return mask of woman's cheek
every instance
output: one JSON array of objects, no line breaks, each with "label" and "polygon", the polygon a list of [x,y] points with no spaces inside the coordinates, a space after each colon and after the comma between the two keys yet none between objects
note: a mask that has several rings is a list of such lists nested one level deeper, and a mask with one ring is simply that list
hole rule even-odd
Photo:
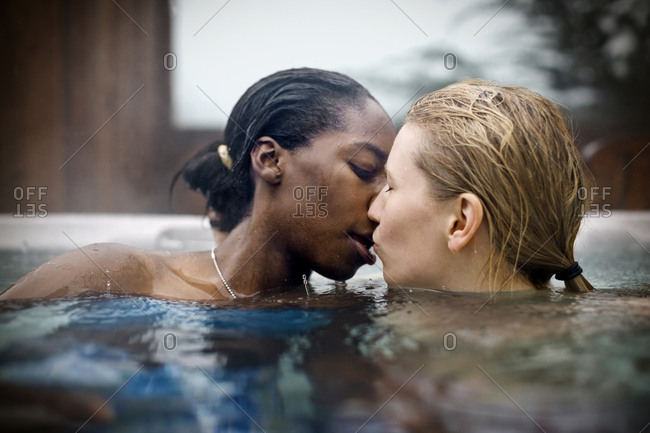
[{"label": "woman's cheek", "polygon": [[385,221],[386,223],[383,229],[382,235],[382,239],[393,248],[397,246],[396,240],[399,239],[399,221],[394,220],[394,215],[390,214],[384,215],[384,219],[382,223]]}]

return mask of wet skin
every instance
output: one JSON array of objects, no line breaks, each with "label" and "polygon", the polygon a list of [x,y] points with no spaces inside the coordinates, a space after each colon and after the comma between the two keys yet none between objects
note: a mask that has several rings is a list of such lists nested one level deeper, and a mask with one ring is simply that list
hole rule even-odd
[{"label": "wet skin", "polygon": [[[431,184],[424,171],[415,163],[428,138],[427,132],[416,125],[407,123],[399,132],[386,164],[387,184],[369,209],[369,217],[378,224],[373,236],[376,251],[382,261],[384,278],[390,286],[435,288],[463,292],[490,291],[486,272],[490,250],[490,241],[483,217],[483,205],[475,194],[466,192],[452,198],[441,200],[434,197]],[[508,291],[529,290],[534,287],[521,274],[513,277],[506,277],[497,284]],[[509,265],[504,264],[504,275],[508,275]]]},{"label": "wet skin", "polygon": [[375,250],[382,260],[384,277],[389,284],[416,287],[442,287],[446,282],[446,273],[453,263],[445,263],[447,247],[445,225],[446,209],[452,202],[445,203],[434,199],[431,194],[429,183],[424,173],[415,163],[416,156],[426,139],[424,132],[419,128],[407,124],[400,130],[386,165],[388,183],[370,209],[369,216],[379,224],[373,236],[376,243]]},{"label": "wet skin", "polygon": [[[270,146],[273,161],[266,163],[270,170],[252,168],[251,172],[256,186],[255,195],[250,211],[240,224],[226,237],[217,250],[217,259],[223,275],[240,298],[268,290],[285,289],[302,283],[302,275],[308,275],[314,270],[331,279],[348,279],[368,260],[367,248],[372,244],[372,233],[376,224],[368,218],[367,210],[385,182],[384,166],[395,136],[394,128],[388,116],[378,103],[369,99],[363,108],[346,109],[341,130],[325,131],[313,138],[309,146],[292,151],[277,147],[273,150],[273,140],[258,139],[261,148]],[[191,252],[175,253],[146,251],[120,244],[94,244],[56,257],[27,274],[0,295],[0,299],[69,296],[89,290],[104,292],[144,295],[175,299],[208,300],[226,299],[230,297],[215,269],[209,252]],[[268,170],[274,171],[273,180],[269,181]],[[250,157],[255,158],[255,148]]]},{"label": "wet skin", "polygon": [[297,150],[290,155],[291,169],[285,170],[286,180],[274,193],[279,205],[275,214],[276,228],[286,241],[289,255],[298,258],[298,267],[308,267],[329,278],[339,280],[350,278],[360,266],[372,260],[367,250],[372,244],[372,234],[376,224],[367,217],[368,208],[385,183],[385,164],[395,136],[393,126],[379,105],[370,101],[364,111],[350,110],[346,116],[347,124],[343,131],[328,131],[314,139],[311,146]]}]

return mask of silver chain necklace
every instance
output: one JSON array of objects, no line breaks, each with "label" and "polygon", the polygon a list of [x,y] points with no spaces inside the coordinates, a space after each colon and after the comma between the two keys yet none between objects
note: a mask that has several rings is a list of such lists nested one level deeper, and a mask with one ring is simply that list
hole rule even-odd
[{"label": "silver chain necklace", "polygon": [[215,253],[217,246],[214,246],[211,252],[211,257],[217,271],[225,287],[229,293],[232,297],[232,298],[237,299],[237,297],[226,281],[217,263],[216,257],[216,253]]}]

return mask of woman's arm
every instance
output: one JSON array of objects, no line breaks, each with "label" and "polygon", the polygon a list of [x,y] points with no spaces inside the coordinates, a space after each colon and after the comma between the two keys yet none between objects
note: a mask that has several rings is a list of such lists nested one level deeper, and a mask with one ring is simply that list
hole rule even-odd
[{"label": "woman's arm", "polygon": [[0,299],[51,298],[77,294],[88,290],[107,293],[121,294],[126,293],[148,294],[153,285],[152,276],[145,254],[142,250],[124,245],[107,243],[105,244],[94,244],[62,254],[46,262],[22,277],[0,295]]}]

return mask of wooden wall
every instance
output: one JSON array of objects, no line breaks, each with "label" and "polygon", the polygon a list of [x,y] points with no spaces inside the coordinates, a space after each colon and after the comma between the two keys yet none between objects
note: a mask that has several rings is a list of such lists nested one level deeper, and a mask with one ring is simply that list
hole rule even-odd
[{"label": "wooden wall", "polygon": [[[169,212],[168,193],[169,182],[184,160],[200,146],[220,136],[220,131],[175,131],[170,124],[170,72],[164,68],[163,58],[170,50],[170,22],[168,2],[163,0],[119,0],[117,5],[111,1],[75,1],[48,0],[44,1],[10,1],[0,3],[0,48],[5,62],[0,71],[1,104],[0,117],[0,212],[15,213],[17,207],[36,200],[24,198],[28,186],[47,187],[47,195],[41,198],[49,212]],[[203,202],[197,194],[175,194],[174,207],[181,212],[201,212]]]},{"label": "wooden wall", "polygon": [[587,195],[593,202],[592,210],[623,209],[635,210],[650,209],[650,182],[648,174],[650,173],[650,132],[645,134],[633,135],[622,133],[610,136],[605,135],[583,146],[581,150],[594,177],[595,184]]}]

